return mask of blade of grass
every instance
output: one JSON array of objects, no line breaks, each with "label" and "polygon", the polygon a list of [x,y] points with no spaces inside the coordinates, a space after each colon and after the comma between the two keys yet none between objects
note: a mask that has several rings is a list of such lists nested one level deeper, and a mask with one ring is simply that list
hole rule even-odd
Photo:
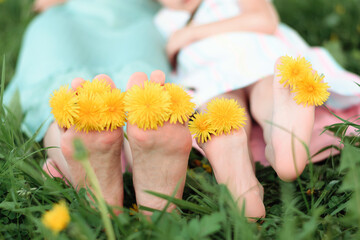
[{"label": "blade of grass", "polygon": [[198,205],[187,201],[175,198],[172,197],[167,195],[151,191],[144,191],[150,194],[167,200],[173,203],[179,207],[184,209],[191,210],[191,211],[205,214],[209,214],[213,211],[210,208]]}]

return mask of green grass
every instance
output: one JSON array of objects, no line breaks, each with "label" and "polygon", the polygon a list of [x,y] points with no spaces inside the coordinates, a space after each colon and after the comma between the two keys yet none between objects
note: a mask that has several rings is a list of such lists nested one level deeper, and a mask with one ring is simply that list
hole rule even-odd
[{"label": "green grass", "polygon": [[[336,156],[318,164],[308,166],[298,181],[291,183],[282,182],[271,168],[257,167],[256,173],[265,190],[266,218],[256,223],[250,223],[236,210],[236,206],[225,187],[216,183],[214,176],[201,167],[202,163],[207,164],[207,160],[194,150],[191,154],[187,179],[183,200],[168,199],[178,206],[180,214],[172,213],[156,212],[148,222],[142,215],[128,209],[136,202],[130,173],[124,174],[125,190],[124,213],[111,219],[117,239],[350,239],[360,239],[360,159],[360,136],[346,137],[343,134],[348,127],[354,127],[360,132],[360,126],[339,118],[339,123],[328,128],[339,136],[345,146],[340,156]],[[69,206],[71,215],[71,222],[67,229],[58,235],[58,239],[106,239],[99,211],[83,189],[77,192],[60,180],[47,177],[42,171],[40,166],[46,158],[46,150],[32,138],[27,137],[19,130],[23,115],[18,111],[6,113],[1,104],[0,113],[0,239],[51,239],[55,237],[40,223],[41,215],[59,200],[65,199]],[[360,19],[355,17],[360,13],[360,7],[356,0],[315,0],[311,1],[295,0],[274,0],[283,21],[298,30],[310,44],[326,46],[346,68],[360,74],[360,53],[359,38],[354,37],[354,26],[358,26]],[[0,6],[0,54],[6,53],[6,66],[2,68],[2,84],[7,83],[13,75],[22,33],[33,15],[30,11],[31,1],[21,0],[5,0]],[[338,4],[345,9],[345,13],[339,9]]]}]

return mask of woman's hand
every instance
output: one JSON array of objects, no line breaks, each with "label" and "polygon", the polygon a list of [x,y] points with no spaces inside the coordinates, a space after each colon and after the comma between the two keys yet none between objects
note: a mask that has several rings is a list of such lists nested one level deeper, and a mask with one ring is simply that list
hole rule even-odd
[{"label": "woman's hand", "polygon": [[186,27],[184,28],[179,30],[172,34],[169,39],[166,49],[167,55],[170,62],[173,67],[176,65],[176,57],[179,51],[184,47],[190,44],[196,40],[195,35],[194,27]]},{"label": "woman's hand", "polygon": [[55,5],[63,3],[67,1],[68,0],[35,0],[34,5],[33,7],[34,11],[38,12],[42,12]]}]

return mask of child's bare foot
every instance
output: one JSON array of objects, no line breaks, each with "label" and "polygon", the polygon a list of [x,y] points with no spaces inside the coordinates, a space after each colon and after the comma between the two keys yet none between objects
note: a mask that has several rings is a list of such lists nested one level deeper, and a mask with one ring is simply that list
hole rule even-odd
[{"label": "child's bare foot", "polygon": [[290,89],[285,87],[279,83],[278,71],[277,66],[280,62],[279,59],[275,66],[275,76],[273,82],[273,109],[271,122],[264,125],[264,134],[265,142],[267,143],[265,153],[272,166],[282,180],[291,181],[301,174],[307,163],[308,158],[306,149],[301,142],[305,143],[307,146],[309,145],[313,128],[315,107],[299,105],[293,100],[294,94],[290,92]]},{"label": "child's bare foot", "polygon": [[[123,131],[121,127],[113,131],[91,132],[76,132],[75,128],[72,127],[63,131],[61,138],[61,150],[67,162],[70,174],[70,180],[74,186],[85,186],[86,174],[82,166],[74,157],[74,150],[73,143],[74,139],[81,139],[88,152],[89,160],[99,181],[102,192],[107,203],[111,205],[122,206],[123,204],[123,184],[121,164],[121,151],[123,140]],[[107,81],[113,89],[115,85],[109,77],[105,75],[97,75],[96,79]],[[72,87],[74,89],[81,87],[81,84],[84,80],[78,78],[73,80]]]},{"label": "child's bare foot", "polygon": [[212,167],[218,183],[226,184],[229,190],[237,202],[240,209],[242,209],[245,205],[245,216],[249,218],[260,218],[265,216],[265,208],[263,202],[263,188],[258,181],[255,175],[249,155],[246,132],[243,128],[226,135],[212,136],[211,140],[205,143],[199,145],[204,151]]},{"label": "child's bare foot", "polygon": [[[175,191],[176,187],[179,183],[179,187],[175,195],[176,198],[182,198],[186,175],[187,166],[189,154],[192,146],[191,136],[187,125],[178,123],[172,124],[167,122],[156,130],[143,130],[134,125],[128,123],[127,128],[127,132],[132,154],[133,162],[133,182],[136,194],[137,204],[155,209],[162,210],[168,202],[143,191],[149,190],[168,195],[172,195]],[[143,73],[135,73],[129,78],[128,89],[135,85],[140,85],[147,81],[147,76]],[[156,71],[151,74],[150,81],[157,82],[163,85],[165,81],[165,75],[160,71]],[[171,205],[167,210],[170,211],[174,209],[175,205]],[[145,214],[150,214],[150,212],[144,211]]]}]

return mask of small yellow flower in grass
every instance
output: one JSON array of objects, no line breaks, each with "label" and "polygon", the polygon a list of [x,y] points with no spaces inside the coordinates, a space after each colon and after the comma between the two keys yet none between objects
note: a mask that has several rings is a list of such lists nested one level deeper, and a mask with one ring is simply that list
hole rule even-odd
[{"label": "small yellow flower in grass", "polygon": [[124,102],[123,102],[125,94],[126,93],[120,93],[122,92],[118,89],[112,89],[110,92],[106,92],[100,96],[103,99],[106,111],[103,112],[101,118],[104,123],[106,131],[107,130],[112,130],[116,129],[125,125],[126,116],[124,106]]},{"label": "small yellow flower in grass", "polygon": [[53,114],[56,121],[60,127],[64,127],[69,128],[74,124],[74,118],[78,117],[79,108],[77,104],[78,98],[74,92],[67,87],[69,86],[62,86],[59,90],[55,90],[52,95],[49,101],[50,107],[52,108],[51,113]]},{"label": "small yellow flower in grass", "polygon": [[292,89],[296,88],[296,84],[310,72],[312,71],[312,67],[310,62],[309,62],[303,57],[299,57],[295,59],[289,56],[283,56],[280,61],[282,62],[277,67],[279,71],[279,72],[278,76],[282,76],[281,77],[280,83],[285,85],[283,86],[287,87],[289,85],[291,89]]},{"label": "small yellow flower in grass", "polygon": [[319,106],[326,102],[330,94],[328,90],[329,86],[328,84],[323,82],[324,77],[323,75],[319,76],[317,73],[313,73],[309,72],[303,79],[303,80],[298,83],[296,88],[291,92],[295,92],[296,94],[294,98],[297,104],[303,104],[304,106],[308,105],[311,106],[316,105],[314,106]]},{"label": "small yellow flower in grass", "polygon": [[223,133],[228,134],[231,130],[235,129],[239,129],[245,125],[246,118],[245,113],[245,109],[240,106],[234,99],[216,98],[207,104],[207,111],[209,115],[209,122],[216,130],[216,135],[223,134]]},{"label": "small yellow flower in grass", "polygon": [[65,202],[62,201],[57,204],[54,205],[53,208],[45,213],[44,214],[42,218],[42,222],[47,228],[52,230],[53,232],[57,234],[58,233],[66,228],[70,221],[70,217],[68,209],[65,203]]},{"label": "small yellow flower in grass", "polygon": [[125,104],[125,109],[128,113],[128,122],[131,124],[136,124],[140,128],[145,130],[150,129],[156,130],[158,126],[163,126],[164,121],[168,121],[170,114],[170,109],[171,101],[170,96],[168,92],[164,90],[164,87],[157,83],[146,81],[143,86],[134,85],[131,89],[127,90],[124,100]]},{"label": "small yellow flower in grass", "polygon": [[212,173],[212,169],[210,165],[208,164],[202,164],[203,169],[207,172],[210,173]]},{"label": "small yellow flower in grass", "polygon": [[130,215],[135,215],[136,212],[139,212],[139,209],[137,204],[133,203],[132,205],[133,206],[129,208],[130,212]]},{"label": "small yellow flower in grass", "polygon": [[170,123],[174,123],[178,122],[182,123],[186,122],[194,111],[195,105],[195,104],[191,102],[191,97],[184,89],[177,85],[168,83],[164,85],[166,90],[170,95],[171,99],[171,108]]},{"label": "small yellow flower in grass", "polygon": [[106,93],[104,92],[109,92],[111,91],[111,87],[109,83],[104,80],[94,79],[92,82],[88,81],[83,82],[81,85],[82,86],[76,89],[76,90],[78,94],[82,94],[86,93],[88,94],[90,93],[94,95],[100,95]]},{"label": "small yellow flower in grass", "polygon": [[209,115],[207,114],[201,113],[197,113],[193,115],[192,119],[193,120],[189,122],[189,129],[191,133],[191,134],[195,134],[196,139],[197,137],[198,142],[204,143],[211,139],[211,134],[215,134],[215,130],[210,124],[208,120]]},{"label": "small yellow flower in grass", "polygon": [[101,131],[105,129],[106,124],[102,118],[103,113],[107,111],[107,107],[105,105],[103,99],[99,95],[95,95],[91,93],[82,93],[78,95],[79,102],[78,100],[79,110],[78,116],[75,120],[75,127],[77,131],[83,131],[87,132],[92,131]]}]

